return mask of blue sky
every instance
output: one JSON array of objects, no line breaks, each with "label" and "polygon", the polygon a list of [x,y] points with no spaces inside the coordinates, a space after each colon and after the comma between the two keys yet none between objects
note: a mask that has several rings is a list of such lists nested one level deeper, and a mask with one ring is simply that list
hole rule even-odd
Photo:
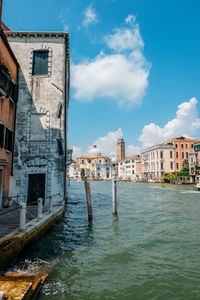
[{"label": "blue sky", "polygon": [[173,0],[100,0],[93,1],[81,0],[17,0],[4,0],[3,11],[3,20],[12,30],[49,31],[69,31],[70,37],[71,64],[72,68],[71,81],[71,95],[69,115],[69,144],[75,146],[74,150],[77,155],[87,153],[89,145],[90,147],[95,141],[103,154],[114,155],[116,138],[124,136],[126,144],[127,155],[135,154],[139,149],[175,136],[185,135],[193,137],[199,137],[200,129],[199,109],[200,89],[200,43],[199,36],[200,20],[199,16],[200,8],[200,1]]}]

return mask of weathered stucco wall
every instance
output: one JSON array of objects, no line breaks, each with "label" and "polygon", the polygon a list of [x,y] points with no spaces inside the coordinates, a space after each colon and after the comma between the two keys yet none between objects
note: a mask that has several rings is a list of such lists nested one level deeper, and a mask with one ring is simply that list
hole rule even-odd
[{"label": "weathered stucco wall", "polygon": [[[65,41],[64,37],[40,37],[42,36],[30,37],[26,36],[21,37],[17,36],[7,37],[20,65],[19,78],[19,93],[17,113],[15,146],[14,161],[14,175],[11,181],[11,189],[10,194],[14,195],[18,194],[27,196],[28,192],[28,179],[30,174],[45,174],[45,196],[48,197],[53,194],[60,193],[63,197],[64,187],[63,177],[64,163],[64,156],[59,154],[58,148],[57,139],[64,141],[64,99],[63,95],[65,78]],[[44,76],[32,76],[32,72],[33,50],[49,50],[48,67],[48,74]],[[59,103],[62,103],[62,113],[59,119],[57,113]]]}]

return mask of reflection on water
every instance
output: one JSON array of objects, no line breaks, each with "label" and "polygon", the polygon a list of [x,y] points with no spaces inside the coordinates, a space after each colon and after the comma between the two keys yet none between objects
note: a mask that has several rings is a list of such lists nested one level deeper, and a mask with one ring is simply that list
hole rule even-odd
[{"label": "reflection on water", "polygon": [[112,216],[111,182],[92,182],[91,186],[94,218],[91,226],[88,224],[86,203],[83,182],[72,182],[70,188],[70,202],[77,201],[77,205],[69,204],[64,217],[39,241],[33,247],[28,259],[32,260],[38,258],[43,259],[53,265],[53,274],[44,287],[39,299],[93,299],[199,299],[200,287],[200,262],[199,258],[200,238],[200,193],[194,191],[192,187],[161,184],[150,184],[118,183],[118,216]]}]

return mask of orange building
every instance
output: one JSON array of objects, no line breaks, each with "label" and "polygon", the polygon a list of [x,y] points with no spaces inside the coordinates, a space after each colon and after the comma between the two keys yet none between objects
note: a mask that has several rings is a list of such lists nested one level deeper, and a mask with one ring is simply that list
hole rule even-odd
[{"label": "orange building", "polygon": [[175,137],[165,142],[164,144],[173,144],[174,146],[174,155],[175,171],[178,172],[182,170],[184,160],[188,160],[189,158],[189,152],[193,152],[194,150],[194,144],[198,142],[200,142],[200,139],[192,139],[181,136],[182,137]]},{"label": "orange building", "polygon": [[6,26],[1,26],[0,31],[0,207],[5,204],[7,196],[8,198],[9,192],[10,178],[12,171],[12,163],[13,157],[12,157],[14,141],[15,123],[16,110],[17,100],[17,87],[18,67],[18,63],[10,47],[3,30]]}]

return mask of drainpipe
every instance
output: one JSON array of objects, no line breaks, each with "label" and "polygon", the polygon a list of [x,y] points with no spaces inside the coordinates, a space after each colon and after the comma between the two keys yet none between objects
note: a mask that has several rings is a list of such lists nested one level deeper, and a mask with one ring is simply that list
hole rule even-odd
[{"label": "drainpipe", "polygon": [[64,199],[66,203],[67,197],[67,192],[66,171],[67,153],[67,138],[68,120],[68,112],[69,94],[69,80],[68,67],[67,56],[68,46],[68,42],[69,38],[68,35],[65,35],[65,60],[64,64],[65,66],[64,85],[64,161],[63,165],[64,171]]}]

